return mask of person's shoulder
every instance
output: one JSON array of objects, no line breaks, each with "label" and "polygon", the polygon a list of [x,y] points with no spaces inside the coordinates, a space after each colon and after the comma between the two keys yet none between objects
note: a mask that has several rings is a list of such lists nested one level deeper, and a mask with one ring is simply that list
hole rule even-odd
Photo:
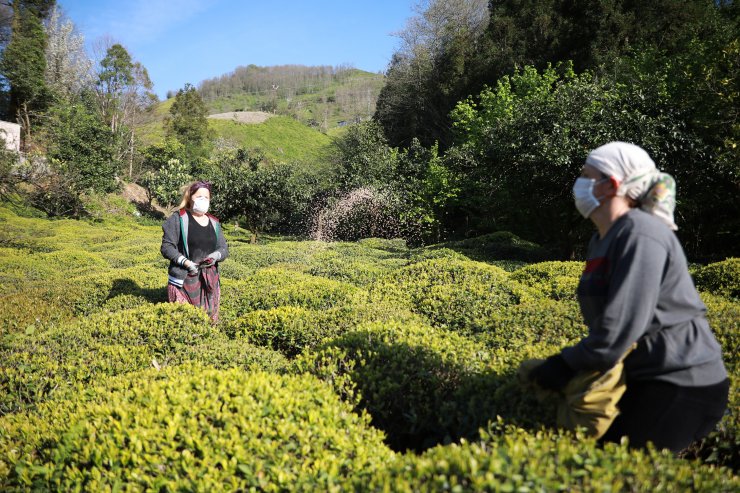
[{"label": "person's shoulder", "polygon": [[164,221],[163,225],[179,222],[179,218],[184,214],[183,210],[176,210]]},{"label": "person's shoulder", "polygon": [[220,223],[220,220],[215,216],[209,213],[205,214],[213,221],[217,223]]},{"label": "person's shoulder", "polygon": [[620,236],[625,235],[637,237],[649,238],[659,243],[667,246],[675,241],[675,234],[661,219],[638,208],[634,208],[629,211],[622,222],[620,230]]}]

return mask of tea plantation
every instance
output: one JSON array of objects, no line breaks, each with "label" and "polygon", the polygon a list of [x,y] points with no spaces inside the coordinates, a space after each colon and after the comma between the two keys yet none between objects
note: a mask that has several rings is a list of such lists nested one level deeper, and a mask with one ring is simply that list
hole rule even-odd
[{"label": "tea plantation", "polygon": [[538,247],[506,233],[414,250],[399,240],[366,239],[355,243],[325,243],[269,238],[259,245],[250,244],[248,235],[226,229],[231,255],[222,265],[221,322],[212,326],[204,312],[192,307],[166,303],[166,262],[159,254],[161,230],[157,223],[119,215],[94,221],[51,220],[0,207],[0,277],[3,287],[0,315],[0,491],[518,491],[740,491],[740,357],[740,258],[692,268],[732,379],[730,411],[709,437],[678,458],[657,450],[633,451],[625,443],[605,445],[554,428],[554,413],[517,384],[516,370],[522,359],[547,356],[585,334],[574,292],[582,266],[579,262],[544,262]]}]

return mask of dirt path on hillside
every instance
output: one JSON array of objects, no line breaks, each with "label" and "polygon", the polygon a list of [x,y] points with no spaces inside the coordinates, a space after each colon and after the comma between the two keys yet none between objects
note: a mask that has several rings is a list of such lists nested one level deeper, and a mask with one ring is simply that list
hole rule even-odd
[{"label": "dirt path on hillside", "polygon": [[216,119],[231,120],[239,123],[250,124],[257,124],[262,123],[274,115],[273,114],[264,112],[235,111],[233,112],[229,112],[217,114],[209,115],[208,118]]}]

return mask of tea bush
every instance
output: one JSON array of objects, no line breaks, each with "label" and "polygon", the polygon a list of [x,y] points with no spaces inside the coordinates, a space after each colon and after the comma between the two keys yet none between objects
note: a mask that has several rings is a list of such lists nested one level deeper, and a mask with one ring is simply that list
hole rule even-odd
[{"label": "tea bush", "polygon": [[290,306],[284,306],[268,310],[259,310],[251,312],[225,325],[222,330],[230,337],[243,337],[254,344],[271,348],[278,351],[291,358],[308,349],[313,349],[322,343],[325,339],[337,336],[364,322],[377,321],[421,322],[421,317],[392,305],[382,304],[359,304],[332,308],[325,310],[314,310]]},{"label": "tea bush", "polygon": [[513,272],[511,278],[533,288],[551,298],[557,300],[576,300],[576,291],[584,266],[584,262],[542,262],[523,267]]},{"label": "tea bush", "polygon": [[[0,366],[0,414],[17,411],[36,404],[41,401],[62,394],[78,384],[89,384],[104,376],[110,376],[150,367],[175,365],[190,361],[197,361],[218,366],[233,366],[235,361],[251,367],[264,361],[263,369],[275,369],[285,365],[279,355],[270,357],[267,350],[255,348],[244,341],[239,344],[224,337],[211,324],[205,312],[189,305],[175,304],[158,304],[110,313],[102,313],[37,334],[23,335],[5,339],[2,346],[2,362]],[[250,357],[248,353],[256,353],[259,358]]]},{"label": "tea bush", "polygon": [[69,491],[73,490],[242,491],[339,491],[352,480],[362,483],[393,459],[393,454],[382,442],[382,435],[368,426],[366,417],[357,415],[334,395],[329,387],[308,376],[281,376],[264,373],[248,373],[238,370],[217,370],[195,366],[158,371],[152,370],[107,381],[84,392],[81,401],[41,406],[36,413],[25,416],[10,416],[0,420],[0,441],[4,450],[13,451],[2,459],[0,484],[4,489]]},{"label": "tea bush", "polygon": [[436,447],[419,456],[406,455],[371,477],[355,481],[356,489],[363,491],[415,492],[419,491],[482,492],[565,491],[688,491],[712,493],[739,491],[740,481],[728,471],[676,459],[668,454],[652,450],[640,451],[632,450],[624,445],[610,444],[599,446],[591,439],[547,431],[532,432],[495,422],[478,441]]},{"label": "tea bush", "polygon": [[340,305],[352,299],[358,288],[345,283],[302,273],[273,267],[262,269],[245,280],[222,283],[222,317],[224,321],[234,320],[243,314],[260,309],[269,309],[281,306],[298,306],[311,309],[325,309]]},{"label": "tea bush", "polygon": [[369,287],[373,297],[380,299],[388,299],[410,306],[412,310],[423,315],[433,326],[457,330],[470,330],[477,320],[488,317],[500,309],[526,301],[538,299],[538,294],[520,283],[511,280],[506,272],[499,268],[478,262],[442,258],[418,262],[397,270]]},{"label": "tea bush", "polygon": [[501,231],[463,240],[444,243],[437,246],[451,249],[461,253],[472,259],[484,261],[497,260],[515,260],[529,262],[544,261],[548,256],[548,252],[537,244],[524,240],[509,232]]},{"label": "tea bush", "polygon": [[723,261],[710,264],[697,270],[694,276],[695,281],[698,289],[707,291],[711,293],[737,298],[740,298],[740,258],[730,258]]},{"label": "tea bush", "polygon": [[491,351],[460,335],[439,330],[420,324],[390,322],[365,324],[319,347],[315,353],[304,354],[296,363],[297,368],[309,371],[333,383],[350,402],[355,402],[372,416],[373,425],[385,431],[390,445],[397,450],[411,449],[422,450],[439,443],[446,443],[464,437],[476,437],[479,428],[499,414],[524,423],[547,422],[553,424],[551,414],[531,397],[524,394],[516,383],[514,371],[523,358],[546,353],[541,347],[530,347],[523,351]]}]

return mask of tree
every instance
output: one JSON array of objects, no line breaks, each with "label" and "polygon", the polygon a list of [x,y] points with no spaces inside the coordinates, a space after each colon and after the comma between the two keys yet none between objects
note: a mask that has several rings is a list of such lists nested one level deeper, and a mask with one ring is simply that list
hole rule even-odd
[{"label": "tree", "polygon": [[170,116],[166,124],[168,136],[174,137],[183,144],[188,152],[200,155],[202,147],[206,140],[208,132],[208,122],[206,117],[208,113],[206,106],[196,89],[190,84],[186,84],[184,88],[179,90],[170,109]]},{"label": "tree", "polygon": [[23,126],[23,144],[26,148],[30,143],[32,121],[38,117],[48,104],[48,90],[44,77],[46,66],[45,50],[46,38],[42,23],[54,4],[54,0],[17,0],[12,3],[13,13],[12,29],[10,41],[3,52],[0,67],[3,76],[9,86],[9,104],[6,118],[15,119]]},{"label": "tree", "polygon": [[178,203],[182,196],[181,188],[193,179],[190,173],[190,167],[178,159],[168,159],[166,164],[156,171],[151,170],[145,173],[142,181],[150,200],[154,198],[163,206],[170,209]]},{"label": "tree", "polygon": [[71,20],[65,19],[59,9],[55,6],[46,25],[47,44],[45,53],[46,59],[45,81],[48,87],[56,95],[69,99],[91,85],[92,80],[90,72],[92,64],[84,49],[84,36],[76,32],[74,24]]},{"label": "tree", "polygon": [[121,45],[117,43],[108,46],[105,56],[100,62],[100,69],[97,75],[96,91],[99,108],[104,120],[109,126],[117,141],[115,158],[117,162],[128,164],[128,175],[130,179],[133,175],[133,166],[135,146],[135,130],[137,121],[146,107],[156,100],[156,96],[151,92],[152,84],[147,71],[139,62],[135,62],[127,50]]},{"label": "tree", "polygon": [[389,147],[380,124],[370,121],[351,125],[345,135],[333,141],[330,158],[333,163],[336,177],[335,181],[343,193],[355,188],[366,186],[377,186],[388,183],[390,177],[394,176],[397,162],[397,150]]}]

